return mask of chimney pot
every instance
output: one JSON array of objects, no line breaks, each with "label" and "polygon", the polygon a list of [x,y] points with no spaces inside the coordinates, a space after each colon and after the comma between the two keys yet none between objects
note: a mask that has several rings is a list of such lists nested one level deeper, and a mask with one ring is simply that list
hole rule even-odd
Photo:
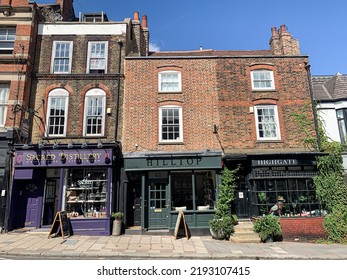
[{"label": "chimney pot", "polygon": [[280,26],[281,32],[286,32],[286,26],[285,25],[282,25]]},{"label": "chimney pot", "polygon": [[134,12],[134,20],[140,21],[139,20],[139,12]]},{"label": "chimney pot", "polygon": [[271,28],[272,34],[272,36],[276,36],[277,35],[276,28],[277,27],[273,27]]},{"label": "chimney pot", "polygon": [[147,28],[148,27],[147,22],[147,17],[145,14],[142,18],[142,26],[141,24],[142,28]]}]

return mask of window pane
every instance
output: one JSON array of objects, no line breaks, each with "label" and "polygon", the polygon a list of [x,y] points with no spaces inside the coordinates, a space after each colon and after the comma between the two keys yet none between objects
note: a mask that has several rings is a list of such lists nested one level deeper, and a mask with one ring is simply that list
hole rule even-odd
[{"label": "window pane", "polygon": [[275,114],[275,109],[273,108],[269,108],[263,107],[265,108],[257,108],[258,134],[260,139],[261,138],[277,138],[277,126]]},{"label": "window pane", "polygon": [[171,194],[173,210],[177,207],[186,207],[187,210],[193,210],[193,200],[192,193],[193,195],[192,184],[192,173],[188,172],[182,172],[180,173],[172,173],[171,176]]},{"label": "window pane", "polygon": [[162,133],[161,131],[162,140],[171,140],[175,141],[180,140],[180,129],[179,108],[163,108],[161,109],[162,115],[162,126],[161,124]]},{"label": "window pane", "polygon": [[160,90],[163,91],[169,91],[167,92],[174,91],[179,91],[179,73],[162,73],[160,74],[161,82],[161,86]]},{"label": "window pane", "polygon": [[69,72],[70,60],[70,42],[57,42],[55,45],[55,52],[53,70],[54,73],[67,73]]},{"label": "window pane", "polygon": [[273,87],[273,83],[272,72],[270,71],[254,71],[252,72],[253,82],[253,88],[256,89],[272,89]]},{"label": "window pane", "polygon": [[86,134],[89,135],[99,135],[103,133],[103,125],[102,123],[104,111],[103,105],[105,97],[101,96],[87,96],[86,99]]},{"label": "window pane", "polygon": [[54,97],[49,97],[49,106],[50,110],[47,112],[49,112],[48,121],[48,130],[47,130],[49,135],[62,135],[64,134],[66,117],[66,113],[67,97],[62,97],[52,96]]},{"label": "window pane", "polygon": [[90,43],[89,58],[89,68],[90,72],[104,73],[106,68],[106,43],[104,42],[100,42],[98,43]]},{"label": "window pane", "polygon": [[0,49],[7,50],[12,50],[14,46],[15,37],[16,29],[15,27],[2,27],[4,28],[0,28]]}]

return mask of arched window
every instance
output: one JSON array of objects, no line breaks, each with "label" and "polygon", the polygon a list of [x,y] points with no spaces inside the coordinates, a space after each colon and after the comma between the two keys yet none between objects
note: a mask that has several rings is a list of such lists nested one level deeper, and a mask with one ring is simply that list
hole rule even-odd
[{"label": "arched window", "polygon": [[105,114],[106,98],[106,94],[102,89],[95,88],[88,91],[85,96],[84,119],[84,133],[83,131],[84,136],[103,136],[105,127]]},{"label": "arched window", "polygon": [[62,136],[62,137],[66,135],[66,126],[68,109],[69,97],[69,93],[64,89],[59,88],[51,91],[48,96],[48,102],[46,128],[46,137],[53,136]]}]

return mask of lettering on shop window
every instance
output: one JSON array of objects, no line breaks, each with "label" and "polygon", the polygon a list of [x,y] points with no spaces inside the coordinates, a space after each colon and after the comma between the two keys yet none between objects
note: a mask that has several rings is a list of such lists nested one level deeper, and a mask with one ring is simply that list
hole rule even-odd
[{"label": "lettering on shop window", "polygon": [[193,166],[199,166],[200,163],[202,159],[200,158],[167,158],[165,159],[147,159],[147,167],[174,167]]}]

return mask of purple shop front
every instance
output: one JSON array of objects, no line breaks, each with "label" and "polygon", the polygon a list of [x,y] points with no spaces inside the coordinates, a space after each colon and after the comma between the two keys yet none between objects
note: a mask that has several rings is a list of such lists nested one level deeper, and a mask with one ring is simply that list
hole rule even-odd
[{"label": "purple shop front", "polygon": [[110,235],[110,217],[113,193],[112,187],[113,177],[113,160],[114,152],[113,147],[97,149],[41,149],[22,150],[19,145],[16,149],[14,161],[14,177],[11,194],[11,202],[9,220],[9,230],[27,227],[34,228],[49,228],[52,224],[57,211],[66,210],[70,221],[73,234],[98,235]]}]

